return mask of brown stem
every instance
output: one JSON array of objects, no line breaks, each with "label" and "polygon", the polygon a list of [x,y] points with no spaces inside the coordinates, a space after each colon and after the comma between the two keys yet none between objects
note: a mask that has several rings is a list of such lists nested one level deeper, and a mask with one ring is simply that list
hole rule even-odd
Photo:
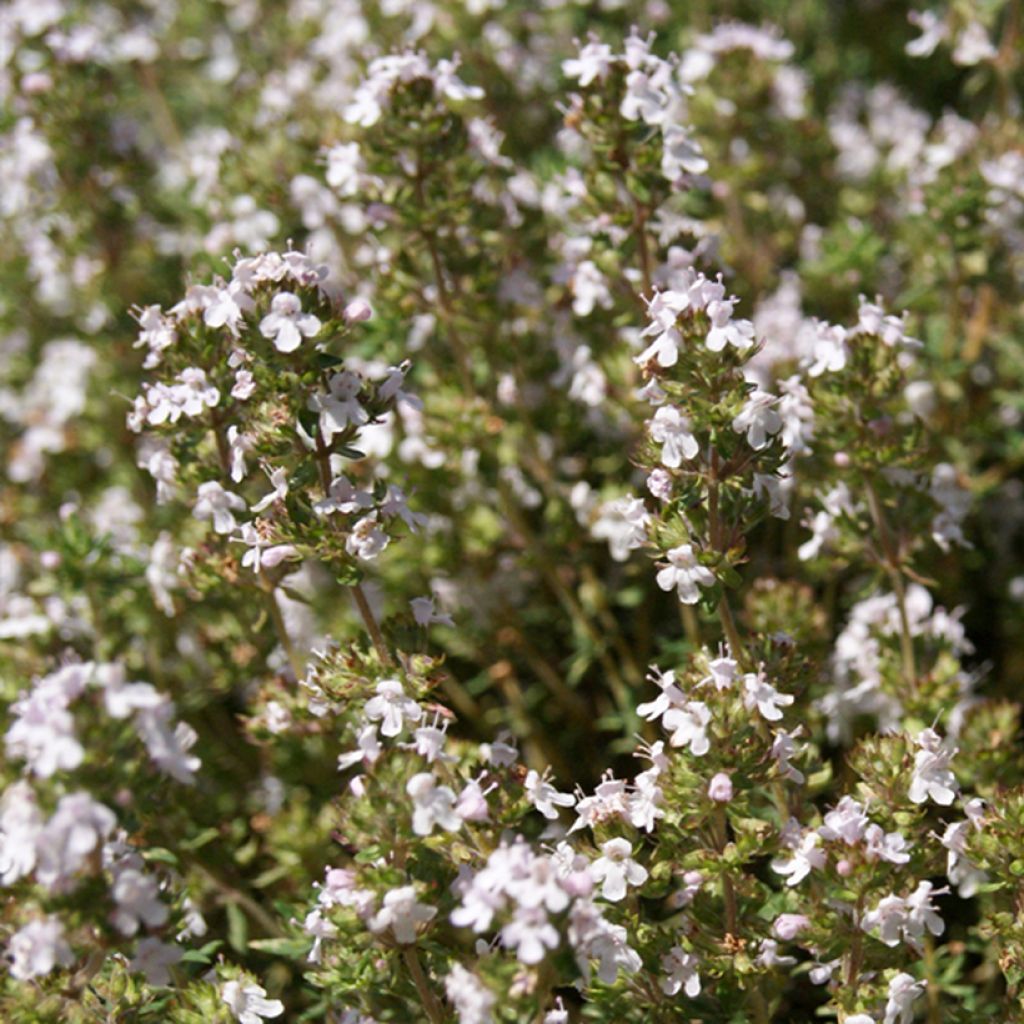
[{"label": "brown stem", "polygon": [[226,439],[221,430],[221,421],[216,412],[211,413],[212,423],[212,427],[215,439],[220,467],[225,476],[230,477],[231,462],[230,451]]},{"label": "brown stem", "polygon": [[413,945],[404,945],[402,949],[402,956],[428,1017],[433,1024],[442,1024],[445,1020],[445,1013],[430,985],[426,976],[419,958],[417,948]]},{"label": "brown stem", "polygon": [[727,596],[723,593],[718,603],[717,610],[732,656],[742,665],[745,660],[745,649],[736,624]]},{"label": "brown stem", "polygon": [[643,293],[645,298],[650,298],[653,292],[653,285],[651,267],[651,260],[646,229],[647,215],[647,210],[641,203],[635,202],[634,228],[643,286]]},{"label": "brown stem", "polygon": [[[393,662],[378,623],[361,584],[356,583],[351,586],[354,602],[366,628],[378,656],[383,665],[390,666]],[[316,442],[316,452],[315,459],[321,486],[326,497],[329,493],[331,483],[330,454],[323,446],[318,435]]]},{"label": "brown stem", "polygon": [[354,601],[370,636],[378,657],[385,666],[389,666],[393,663],[379,626],[361,584],[357,583],[351,587]]},{"label": "brown stem", "polygon": [[[713,549],[719,552],[723,550],[723,533],[720,514],[719,477],[719,462],[717,450],[712,449],[710,455],[710,473],[708,485],[708,530],[710,543]],[[727,595],[723,589],[717,608],[719,618],[733,657],[742,664],[745,659],[745,649],[736,624]]]},{"label": "brown stem", "polygon": [[[462,386],[469,398],[475,394],[468,350],[464,344],[455,322],[455,310],[449,293],[435,233],[429,229],[421,226],[420,233],[426,245],[431,263],[438,299],[437,305],[439,314],[445,326],[449,341],[456,357],[456,364],[460,377]],[[426,199],[424,191],[424,175],[421,162],[418,161],[414,185],[418,208],[422,211],[426,206]]]},{"label": "brown stem", "polygon": [[924,942],[924,956],[925,974],[927,982],[926,990],[927,1010],[926,1018],[927,1024],[942,1024],[941,995],[941,986],[938,982],[937,977],[935,949],[934,941],[930,935],[926,935]]},{"label": "brown stem", "polygon": [[[727,874],[722,874],[723,899],[725,908],[725,922],[727,935],[733,936],[737,934],[738,913],[734,886],[731,877]],[[719,853],[723,853],[728,842],[727,819],[725,809],[719,805],[714,812],[713,825],[716,845]]]},{"label": "brown stem", "polygon": [[855,997],[858,988],[863,958],[863,938],[861,924],[864,902],[864,894],[859,894],[855,908],[853,919],[854,932],[851,938],[846,964],[846,985]]},{"label": "brown stem", "polygon": [[135,65],[139,81],[145,94],[153,115],[153,123],[165,148],[172,152],[177,152],[182,148],[183,142],[182,136],[173,113],[160,87],[153,64],[143,62]]},{"label": "brown stem", "polygon": [[912,688],[917,688],[917,672],[914,646],[906,604],[906,594],[903,574],[900,568],[898,550],[887,522],[880,502],[872,484],[868,482],[865,489],[870,513],[878,532],[884,554],[883,567],[889,576],[896,600],[900,623],[900,644],[903,672],[907,684]]},{"label": "brown stem", "polygon": [[297,681],[302,679],[305,673],[305,664],[301,655],[296,649],[291,639],[279,605],[273,584],[261,572],[261,577],[264,583],[267,600],[269,614],[279,641],[285,653]]}]

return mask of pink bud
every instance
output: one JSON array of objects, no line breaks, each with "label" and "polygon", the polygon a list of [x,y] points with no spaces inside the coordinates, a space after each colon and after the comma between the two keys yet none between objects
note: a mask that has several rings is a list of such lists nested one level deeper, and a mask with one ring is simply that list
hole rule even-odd
[{"label": "pink bud", "polygon": [[45,72],[32,72],[25,75],[21,81],[21,88],[24,93],[30,95],[34,95],[48,92],[52,87],[53,81],[50,75]]},{"label": "pink bud", "polygon": [[733,788],[730,777],[727,773],[721,772],[715,775],[709,783],[708,792],[709,797],[714,801],[724,803],[729,802],[733,796]]},{"label": "pink bud", "polygon": [[592,891],[593,885],[593,879],[588,871],[575,871],[562,880],[562,886],[570,895],[582,897],[586,897]]},{"label": "pink bud", "polygon": [[59,553],[48,549],[40,554],[40,563],[43,568],[49,570],[55,570],[61,563],[61,557]]},{"label": "pink bud", "polygon": [[775,919],[773,926],[774,934],[783,941],[791,941],[811,924],[807,916],[799,914],[783,914]]},{"label": "pink bud", "polygon": [[833,461],[836,466],[840,468],[848,468],[851,463],[851,459],[847,453],[841,451],[834,454]]},{"label": "pink bud", "polygon": [[346,320],[351,323],[369,320],[372,316],[372,309],[369,303],[365,299],[357,298],[348,303],[343,314]]},{"label": "pink bud", "polygon": [[846,859],[841,859],[836,866],[837,873],[842,877],[847,877],[852,873],[853,867],[851,862]]}]

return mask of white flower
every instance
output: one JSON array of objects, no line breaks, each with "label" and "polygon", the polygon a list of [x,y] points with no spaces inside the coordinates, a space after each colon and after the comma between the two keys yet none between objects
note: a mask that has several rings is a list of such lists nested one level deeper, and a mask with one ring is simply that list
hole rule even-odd
[{"label": "white flower", "polygon": [[651,438],[662,445],[661,461],[663,465],[669,468],[678,468],[684,460],[689,460],[696,457],[700,449],[698,442],[692,433],[690,420],[674,406],[663,406],[657,410],[649,429]]},{"label": "white flower", "polygon": [[846,367],[848,355],[845,329],[840,326],[814,321],[815,338],[810,358],[804,360],[810,377],[817,377],[826,372],[838,372]]},{"label": "white flower", "polygon": [[341,433],[351,424],[360,426],[368,422],[369,416],[358,400],[358,395],[362,385],[362,379],[355,374],[346,370],[331,377],[328,383],[328,393],[313,395],[309,401],[309,408],[319,413],[319,430],[326,444],[330,444],[335,434]]},{"label": "white flower", "polygon": [[448,725],[448,720],[439,725],[441,717],[440,712],[435,711],[432,723],[418,727],[415,731],[412,748],[430,764],[442,756]]},{"label": "white flower", "polygon": [[399,680],[387,679],[377,684],[375,696],[368,701],[364,710],[365,718],[371,722],[382,721],[381,732],[386,737],[397,736],[407,722],[418,722],[423,716],[423,710],[417,702],[407,696]]},{"label": "white flower", "polygon": [[661,965],[665,976],[660,980],[660,986],[665,995],[674,996],[682,989],[688,997],[693,998],[700,994],[701,984],[698,971],[699,959],[696,955],[685,951],[680,946],[673,946],[669,952],[662,957]]},{"label": "white flower", "polygon": [[861,804],[849,796],[843,796],[834,809],[825,814],[822,826],[817,830],[823,838],[830,841],[841,841],[851,846],[857,844],[863,837],[869,821]]},{"label": "white flower", "polygon": [[230,475],[233,482],[239,483],[247,476],[246,455],[254,448],[254,439],[241,431],[235,424],[228,427],[226,436],[230,460]]},{"label": "white flower", "polygon": [[966,843],[970,822],[966,820],[948,825],[941,840],[942,844],[947,850],[947,876],[951,884],[957,886],[958,894],[966,900],[975,894],[979,885],[988,879],[987,874],[969,861],[966,856]]},{"label": "white flower", "polygon": [[810,925],[810,920],[806,915],[790,913],[785,913],[778,916],[773,923],[773,931],[776,937],[784,941],[792,941]]},{"label": "white flower", "polygon": [[885,833],[883,829],[876,824],[870,824],[865,831],[864,835],[865,845],[865,855],[868,860],[882,860],[896,864],[904,864],[909,862],[910,858],[909,850],[912,845],[898,832]]},{"label": "white flower", "polygon": [[326,181],[341,197],[349,197],[358,194],[362,177],[362,168],[363,164],[358,142],[352,142],[335,145],[326,151],[327,160]]},{"label": "white flower", "polygon": [[226,287],[215,288],[210,296],[204,312],[204,322],[207,326],[216,327],[227,326],[230,332],[237,337],[239,333],[239,327],[244,313],[253,311],[254,303],[238,282],[233,281]]},{"label": "white flower", "polygon": [[718,691],[730,689],[735,679],[739,666],[735,659],[724,654],[708,661],[709,675],[701,680],[700,685],[704,685],[711,682]]},{"label": "white flower", "polygon": [[346,552],[363,560],[371,560],[377,557],[387,546],[390,540],[389,535],[380,528],[374,512],[356,522],[346,540]]},{"label": "white flower", "polygon": [[471,779],[463,788],[459,794],[455,807],[455,813],[464,821],[488,821],[490,811],[486,796],[496,786],[492,784],[485,792],[477,780]]},{"label": "white flower", "polygon": [[74,719],[67,706],[77,693],[62,686],[56,673],[41,679],[12,705],[13,720],[4,737],[5,747],[8,757],[23,758],[32,772],[39,777],[48,778],[60,771],[72,770],[81,764],[85,752],[74,732]]},{"label": "white flower", "polygon": [[663,716],[671,707],[683,707],[685,703],[685,694],[676,684],[674,671],[670,670],[662,674],[655,669],[649,674],[648,679],[655,682],[662,691],[654,701],[640,704],[637,708],[637,714],[649,721],[653,721]]},{"label": "white flower", "polygon": [[550,922],[544,908],[519,905],[511,921],[502,928],[501,937],[503,945],[516,950],[517,959],[524,964],[531,965],[541,963],[548,951],[557,948],[560,940],[558,932]]},{"label": "white flower", "polygon": [[155,879],[132,866],[117,870],[111,892],[117,906],[112,916],[115,927],[124,935],[135,935],[142,923],[151,928],[157,927],[167,921],[168,909],[158,898],[159,887]]},{"label": "white flower", "polygon": [[36,802],[34,790],[26,781],[12,783],[3,793],[0,814],[0,884],[7,887],[31,872],[36,862],[36,844],[43,825],[43,818]]},{"label": "white flower", "polygon": [[560,792],[547,780],[547,772],[543,777],[535,770],[531,769],[528,773],[524,786],[528,798],[534,807],[549,820],[555,820],[559,817],[556,807],[572,807],[575,803],[575,797],[570,794]]},{"label": "white flower", "polygon": [[52,889],[61,890],[67,887],[67,883],[78,870],[87,864],[113,830],[117,821],[114,813],[104,805],[97,802],[86,792],[76,792],[61,797],[54,813],[44,827],[38,839],[36,877],[40,883]]},{"label": "white flower", "polygon": [[936,937],[944,932],[944,923],[932,903],[932,893],[941,894],[949,890],[935,890],[930,882],[922,881],[906,899],[907,917],[907,932],[909,937],[915,940],[921,938],[926,930]]},{"label": "white flower", "polygon": [[913,1003],[925,991],[926,981],[916,981],[911,975],[901,972],[890,980],[883,1024],[911,1024],[914,1018]]},{"label": "white flower", "polygon": [[262,1020],[278,1017],[284,1012],[284,1005],[280,1000],[267,1000],[265,988],[253,983],[244,984],[236,979],[225,983],[220,990],[222,1000],[230,1009],[240,1024],[262,1024]]},{"label": "white flower", "polygon": [[652,322],[642,331],[641,337],[654,336],[654,341],[641,353],[635,358],[635,362],[642,368],[655,359],[660,367],[668,368],[677,364],[682,336],[676,324],[679,314],[691,306],[689,293],[682,291],[666,291],[655,293],[648,303],[648,315]]},{"label": "white flower", "polygon": [[950,806],[953,802],[959,787],[949,765],[955,751],[946,748],[937,733],[929,728],[919,733],[915,740],[920,749],[915,756],[915,763],[908,795],[912,802],[920,804],[929,799],[942,806]]},{"label": "white flower", "polygon": [[589,900],[577,899],[570,910],[568,935],[569,941],[575,951],[578,965],[586,984],[590,976],[590,960],[595,957],[598,961],[597,975],[605,984],[612,984],[616,979],[620,969],[633,974],[642,967],[642,960],[638,953],[628,945],[628,934],[624,926],[611,924],[603,916],[599,907]]},{"label": "white flower", "polygon": [[666,592],[676,588],[680,602],[686,604],[696,604],[700,597],[698,586],[709,587],[715,583],[715,577],[708,568],[698,563],[691,545],[684,544],[668,551],[666,557],[669,564],[657,572],[656,579],[659,587]]},{"label": "white flower", "polygon": [[418,625],[425,628],[433,624],[440,624],[450,626],[455,626],[452,617],[448,614],[436,611],[434,597],[418,597],[410,600],[410,606],[414,619]]},{"label": "white flower", "polygon": [[602,883],[601,895],[612,903],[620,901],[626,896],[627,886],[640,886],[648,879],[648,870],[631,858],[632,846],[626,839],[616,838],[601,844],[602,855],[591,865],[590,872],[595,882]]},{"label": "white flower", "polygon": [[269,479],[273,489],[259,501],[251,507],[251,511],[258,513],[263,511],[276,502],[281,501],[289,494],[288,474],[286,468],[280,467],[269,471]]},{"label": "white flower", "polygon": [[400,944],[411,944],[415,942],[417,927],[433,919],[437,914],[437,909],[417,901],[415,888],[410,885],[389,891],[384,897],[382,909],[369,920],[369,929],[376,933],[390,929],[396,941]]},{"label": "white flower", "polygon": [[959,36],[952,54],[953,63],[963,66],[972,66],[982,62],[994,60],[998,55],[998,51],[991,41],[984,25],[977,21],[970,21],[962,31]]},{"label": "white flower", "polygon": [[672,734],[669,741],[672,747],[688,746],[693,756],[704,756],[710,747],[706,729],[711,719],[710,711],[703,702],[691,701],[680,707],[670,708],[662,717],[662,726]]},{"label": "white flower", "polygon": [[260,332],[265,338],[271,339],[278,352],[287,353],[297,350],[303,338],[313,337],[321,330],[321,322],[315,315],[303,313],[301,302],[298,296],[290,292],[279,292],[272,300],[270,313],[262,319],[259,326]]},{"label": "white flower", "polygon": [[322,945],[324,940],[337,936],[337,927],[329,920],[324,918],[320,909],[316,908],[308,913],[303,923],[303,930],[315,939],[308,955],[306,961],[319,964],[322,960]]},{"label": "white flower", "polygon": [[592,40],[580,49],[579,57],[565,60],[562,64],[562,70],[567,78],[578,80],[580,86],[585,88],[597,80],[603,80],[609,73],[616,60],[615,56],[609,46],[596,40]]},{"label": "white flower", "polygon": [[934,11],[928,10],[912,11],[908,13],[908,20],[918,28],[922,34],[917,38],[908,43],[905,48],[905,52],[912,57],[928,57],[934,52],[938,45],[946,39],[949,31],[947,25]]},{"label": "white flower", "polygon": [[232,511],[245,511],[247,507],[246,502],[235,493],[225,490],[218,481],[208,481],[199,485],[196,502],[193,507],[193,516],[199,520],[211,519],[215,531],[219,534],[229,534],[238,526]]},{"label": "white flower", "polygon": [[647,527],[650,518],[642,500],[628,493],[622,498],[606,502],[600,506],[597,518],[591,527],[591,534],[594,538],[607,540],[612,557],[615,561],[622,562],[627,560],[631,551],[643,546],[647,539]]},{"label": "white flower", "polygon": [[785,777],[799,784],[803,784],[806,780],[805,775],[790,763],[792,758],[799,752],[795,739],[800,733],[803,726],[799,726],[794,731],[788,732],[783,729],[777,730],[774,735],[771,753],[777,762],[780,773]]},{"label": "white flower", "polygon": [[491,1011],[497,1000],[496,995],[488,989],[478,977],[456,962],[445,980],[445,991],[449,1000],[455,1008],[460,1024],[491,1024],[492,1018]]},{"label": "white flower", "polygon": [[726,345],[731,345],[739,351],[746,351],[753,346],[755,338],[754,326],[749,320],[743,319],[734,320],[726,319],[722,324],[713,326],[709,332],[706,341],[706,346],[710,351],[717,352],[722,351]]},{"label": "white flower", "polygon": [[825,866],[826,858],[824,851],[819,848],[820,838],[816,832],[810,831],[803,835],[796,846],[792,848],[792,854],[789,859],[777,858],[771,864],[773,870],[777,873],[788,877],[786,884],[791,887],[798,884],[809,875],[812,869],[821,869]]},{"label": "white flower", "polygon": [[769,435],[776,434],[782,429],[783,421],[775,407],[778,401],[776,397],[766,392],[757,390],[750,395],[739,414],[732,421],[733,431],[746,434],[748,444],[755,450],[760,450],[768,444]]},{"label": "white flower", "polygon": [[64,926],[55,914],[42,919],[32,921],[13,934],[8,942],[7,953],[10,975],[21,982],[48,974],[57,966],[69,966],[73,961],[71,950],[64,938]]},{"label": "white flower", "polygon": [[448,831],[457,831],[462,825],[462,820],[454,809],[456,795],[449,787],[437,785],[435,777],[429,772],[415,774],[406,784],[406,791],[413,799],[413,830],[417,835],[424,836],[430,835],[437,826]]},{"label": "white flower", "polygon": [[607,279],[592,260],[584,260],[577,265],[571,279],[571,287],[573,294],[573,312],[580,317],[588,316],[597,307],[610,308],[613,302]]},{"label": "white flower", "polygon": [[914,892],[906,898],[895,895],[883,897],[873,909],[865,914],[862,921],[862,927],[865,932],[877,932],[878,938],[887,945],[894,947],[903,939],[915,950],[922,949],[920,941],[926,930],[934,936],[940,936],[944,930],[944,923],[931,902],[933,890],[931,883],[924,881],[919,883]]},{"label": "white flower", "polygon": [[169,984],[171,980],[170,968],[182,960],[183,953],[177,946],[163,942],[156,938],[148,937],[138,941],[135,956],[128,961],[128,968],[131,972],[144,974],[147,982],[154,986],[164,986]]},{"label": "white flower", "polygon": [[748,710],[756,707],[760,714],[768,721],[778,721],[783,717],[780,708],[795,703],[792,695],[781,693],[765,680],[762,670],[757,673],[747,673],[744,677],[744,705]]}]

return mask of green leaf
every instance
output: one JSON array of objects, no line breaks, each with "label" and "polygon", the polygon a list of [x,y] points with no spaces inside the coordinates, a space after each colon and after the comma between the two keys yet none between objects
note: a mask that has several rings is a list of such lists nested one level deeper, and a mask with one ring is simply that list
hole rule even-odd
[{"label": "green leaf", "polygon": [[248,920],[238,904],[231,903],[226,906],[228,925],[228,941],[232,948],[240,953],[245,953],[248,943]]},{"label": "green leaf", "polygon": [[248,948],[276,956],[280,956],[292,959],[303,959],[309,951],[309,940],[302,938],[290,938],[289,937],[251,940],[248,944]]}]

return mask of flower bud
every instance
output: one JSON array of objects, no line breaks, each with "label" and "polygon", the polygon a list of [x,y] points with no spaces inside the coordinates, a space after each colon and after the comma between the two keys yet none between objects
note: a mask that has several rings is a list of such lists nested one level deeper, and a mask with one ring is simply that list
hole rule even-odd
[{"label": "flower bud", "polygon": [[926,419],[935,412],[937,402],[934,388],[930,382],[924,381],[916,381],[907,385],[904,390],[904,397],[909,408],[915,415],[922,419]]},{"label": "flower bud", "polygon": [[780,939],[784,941],[791,941],[810,925],[810,920],[806,915],[798,914],[781,914],[776,919],[773,925],[773,933]]},{"label": "flower bud", "polygon": [[356,298],[347,304],[343,314],[345,319],[350,323],[365,321],[372,317],[372,309],[369,303],[363,298]]},{"label": "flower bud", "polygon": [[727,803],[733,798],[733,788],[730,776],[727,773],[721,772],[715,775],[710,781],[708,789],[708,795],[714,801],[722,803]]}]

